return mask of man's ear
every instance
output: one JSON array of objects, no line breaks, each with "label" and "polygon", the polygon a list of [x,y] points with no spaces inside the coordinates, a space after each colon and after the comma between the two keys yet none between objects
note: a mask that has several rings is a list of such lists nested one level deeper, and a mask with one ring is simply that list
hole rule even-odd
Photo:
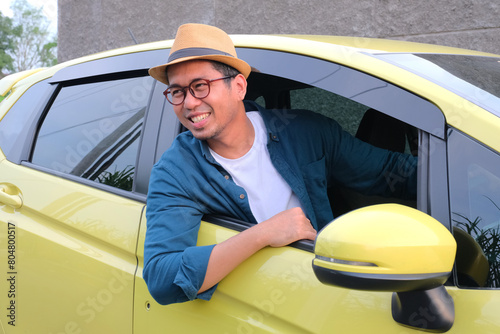
[{"label": "man's ear", "polygon": [[247,82],[245,78],[242,74],[239,74],[233,79],[234,83],[233,89],[235,89],[235,91],[240,100],[243,100],[245,97],[247,89]]}]

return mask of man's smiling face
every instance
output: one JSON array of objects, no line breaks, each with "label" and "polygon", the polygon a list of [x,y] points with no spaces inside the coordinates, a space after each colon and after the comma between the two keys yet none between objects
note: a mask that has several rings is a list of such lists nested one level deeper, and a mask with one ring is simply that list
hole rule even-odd
[{"label": "man's smiling face", "polygon": [[[231,133],[237,124],[232,124],[232,122],[240,110],[242,98],[240,89],[234,89],[236,85],[235,81],[245,79],[240,75],[233,79],[220,80],[210,83],[210,92],[208,96],[202,99],[195,98],[186,88],[186,94],[184,102],[179,105],[173,107],[176,114],[180,121],[197,139],[210,141],[211,140],[219,140],[221,136]],[[168,68],[169,87],[186,87],[195,80],[200,79],[205,79],[210,80],[219,78],[223,76],[220,72],[216,70],[210,62],[201,60],[189,61],[173,65]],[[229,84],[226,80],[230,80]]]}]

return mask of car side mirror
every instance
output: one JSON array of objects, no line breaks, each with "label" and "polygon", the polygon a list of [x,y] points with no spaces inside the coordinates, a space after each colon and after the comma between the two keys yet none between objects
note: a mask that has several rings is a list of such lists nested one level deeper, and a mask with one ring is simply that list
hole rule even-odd
[{"label": "car side mirror", "polygon": [[[456,254],[456,243],[452,234],[439,222],[423,212],[398,204],[381,204],[355,210],[336,219],[319,232],[315,242],[315,258],[313,262],[313,268],[317,277],[322,283],[351,289],[375,291],[394,291],[392,306],[393,318],[402,325],[437,331],[445,331],[452,327],[454,319],[454,307],[453,302],[443,285],[451,274]],[[418,314],[419,309],[432,310],[431,321],[417,321],[411,314]]]}]

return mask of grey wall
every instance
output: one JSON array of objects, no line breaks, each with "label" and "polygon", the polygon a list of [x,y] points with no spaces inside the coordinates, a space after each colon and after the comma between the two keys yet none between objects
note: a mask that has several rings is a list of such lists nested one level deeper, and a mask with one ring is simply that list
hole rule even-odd
[{"label": "grey wall", "polygon": [[92,53],[134,44],[130,31],[139,43],[173,38],[179,25],[189,22],[205,23],[217,26],[229,33],[245,33],[260,34],[273,33],[322,34],[386,38],[431,43],[472,49],[500,54],[500,0],[322,0],[184,0],[180,1],[140,0],[58,0],[59,62]]}]

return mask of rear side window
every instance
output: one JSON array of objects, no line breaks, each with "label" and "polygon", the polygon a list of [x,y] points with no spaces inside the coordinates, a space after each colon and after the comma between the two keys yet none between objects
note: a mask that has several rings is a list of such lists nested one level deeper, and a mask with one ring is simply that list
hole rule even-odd
[{"label": "rear side window", "polygon": [[62,87],[39,129],[32,157],[33,164],[126,190],[132,190],[134,172],[145,113],[153,85],[152,77],[140,77]]},{"label": "rear side window", "polygon": [[454,226],[454,232],[457,239],[457,260],[458,284],[465,287],[500,287],[500,172],[497,168],[500,164],[500,155],[496,152],[492,151],[458,131],[453,131],[449,137],[450,181],[450,192],[452,215]]}]

